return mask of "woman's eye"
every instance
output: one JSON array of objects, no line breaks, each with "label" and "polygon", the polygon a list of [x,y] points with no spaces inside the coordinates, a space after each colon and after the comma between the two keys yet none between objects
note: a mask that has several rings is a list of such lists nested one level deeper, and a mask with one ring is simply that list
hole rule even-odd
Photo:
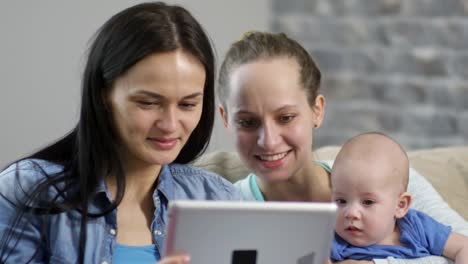
[{"label": "woman's eye", "polygon": [[280,120],[282,123],[287,123],[293,120],[296,116],[294,115],[284,115],[286,116],[282,116],[281,115]]},{"label": "woman's eye", "polygon": [[183,108],[186,109],[191,109],[197,106],[197,103],[182,103],[178,104]]},{"label": "woman's eye", "polygon": [[257,121],[253,119],[240,119],[235,121],[238,127],[246,129],[250,129],[258,127],[259,125]]},{"label": "woman's eye", "polygon": [[147,107],[158,104],[156,102],[144,101],[137,101],[138,104],[143,107]]}]

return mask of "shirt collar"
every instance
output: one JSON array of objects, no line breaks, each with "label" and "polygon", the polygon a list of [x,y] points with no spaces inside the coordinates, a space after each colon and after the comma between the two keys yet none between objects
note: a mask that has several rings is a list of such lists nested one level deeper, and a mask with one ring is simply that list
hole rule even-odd
[{"label": "shirt collar", "polygon": [[105,181],[106,180],[102,179],[98,182],[98,185],[96,189],[96,193],[106,192],[107,191],[107,187],[105,183]]},{"label": "shirt collar", "polygon": [[157,194],[159,191],[168,201],[173,200],[175,196],[174,192],[174,188],[173,177],[169,164],[168,166],[167,164],[162,166],[160,173],[158,178],[159,182],[157,186],[157,189],[153,195],[154,199]]},{"label": "shirt collar", "polygon": [[[168,164],[162,166],[158,179],[159,183],[153,195],[154,200],[159,191],[168,201],[173,200],[175,196],[174,193],[174,189],[173,176],[169,165]],[[99,196],[103,195],[109,199],[110,202],[111,197],[106,185],[104,178],[98,182],[98,185],[95,193]]]}]

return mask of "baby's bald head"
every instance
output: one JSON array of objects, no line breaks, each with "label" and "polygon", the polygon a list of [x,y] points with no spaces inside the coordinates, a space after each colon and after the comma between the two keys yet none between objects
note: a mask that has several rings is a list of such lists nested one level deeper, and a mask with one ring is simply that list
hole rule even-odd
[{"label": "baby's bald head", "polygon": [[409,175],[409,161],[406,152],[400,144],[385,134],[378,132],[367,132],[354,137],[347,141],[343,146],[335,160],[332,173],[333,178],[333,171],[344,170],[347,169],[342,167],[354,163],[366,164],[370,169],[374,168],[380,173],[375,173],[380,175],[385,182],[399,184],[402,192],[406,191]]}]

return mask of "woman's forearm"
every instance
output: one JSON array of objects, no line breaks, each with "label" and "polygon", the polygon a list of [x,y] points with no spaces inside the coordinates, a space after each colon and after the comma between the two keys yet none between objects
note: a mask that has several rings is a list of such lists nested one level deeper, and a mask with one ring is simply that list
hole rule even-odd
[{"label": "woman's forearm", "polygon": [[427,257],[418,258],[412,259],[396,259],[392,257],[390,257],[386,259],[382,259],[374,260],[374,264],[449,264],[453,263],[453,262],[443,257],[437,256],[429,256]]}]

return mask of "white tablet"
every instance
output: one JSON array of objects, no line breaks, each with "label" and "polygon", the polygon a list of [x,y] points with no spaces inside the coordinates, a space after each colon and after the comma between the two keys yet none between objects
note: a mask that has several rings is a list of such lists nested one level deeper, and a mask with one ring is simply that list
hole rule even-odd
[{"label": "white tablet", "polygon": [[331,203],[281,202],[231,202],[209,201],[174,201],[169,203],[169,222],[167,226],[164,253],[168,254],[182,250],[188,252],[191,257],[191,264],[322,264],[329,258],[331,243],[333,237],[336,213],[336,205]]}]

